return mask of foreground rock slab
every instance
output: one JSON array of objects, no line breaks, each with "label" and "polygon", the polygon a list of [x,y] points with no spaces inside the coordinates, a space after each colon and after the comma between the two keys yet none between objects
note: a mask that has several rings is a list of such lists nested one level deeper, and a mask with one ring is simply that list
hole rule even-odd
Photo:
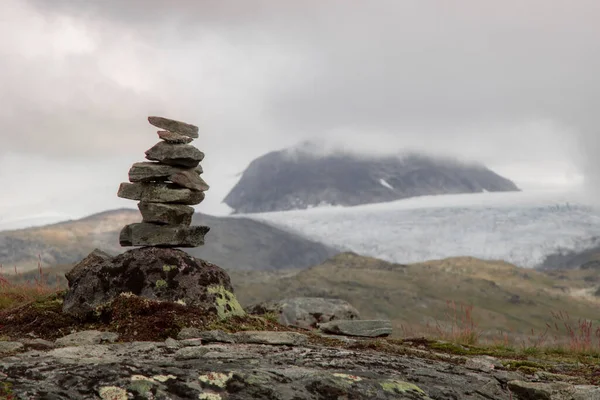
[{"label": "foreground rock slab", "polygon": [[148,116],[148,122],[152,125],[156,127],[194,139],[199,137],[198,133],[200,129],[196,126],[183,122],[175,120],[162,117],[154,116]]},{"label": "foreground rock slab", "polygon": [[119,241],[122,246],[145,246],[168,247],[196,247],[204,244],[204,238],[210,228],[206,226],[163,225],[152,224],[148,223],[135,223],[127,225],[122,229],[119,237]]},{"label": "foreground rock slab", "polygon": [[97,308],[115,299],[119,295],[128,293],[148,299],[181,303],[206,310],[206,314],[217,314],[223,317],[230,315],[243,315],[244,312],[235,297],[228,274],[222,269],[215,265],[193,257],[178,249],[147,247],[128,251],[114,258],[98,251],[94,252],[73,268],[69,276],[69,288],[65,295],[62,309],[65,313],[80,318],[91,316]]},{"label": "foreground rock slab", "polygon": [[215,344],[191,346],[180,340],[169,339],[169,346],[164,342],[138,342],[73,346],[44,351],[31,350],[0,359],[0,387],[9,389],[13,399],[174,399],[236,400],[253,399],[302,400],[327,399],[382,400],[393,399],[416,400],[440,399],[483,400],[543,400],[593,400],[598,398],[599,388],[591,385],[574,385],[561,382],[530,382],[526,375],[516,372],[493,370],[475,372],[464,367],[461,361],[447,362],[370,350],[366,351],[322,346],[286,346],[255,344]]},{"label": "foreground rock slab", "polygon": [[392,331],[392,326],[390,321],[386,320],[338,320],[320,324],[319,323],[319,328],[322,332],[349,336],[366,337],[385,337],[391,335]]}]

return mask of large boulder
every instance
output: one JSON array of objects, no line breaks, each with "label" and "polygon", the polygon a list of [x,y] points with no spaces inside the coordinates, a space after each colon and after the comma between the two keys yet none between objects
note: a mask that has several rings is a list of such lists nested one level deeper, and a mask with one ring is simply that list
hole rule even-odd
[{"label": "large boulder", "polygon": [[124,292],[154,300],[176,302],[205,309],[209,313],[217,315],[222,318],[231,315],[243,315],[244,311],[235,297],[228,274],[222,269],[215,265],[193,257],[178,249],[149,247],[145,247],[128,251],[114,258],[99,250],[95,250],[66,274],[69,286],[64,298],[63,312],[82,319],[89,317],[100,306],[108,303]]},{"label": "large boulder", "polygon": [[275,313],[278,317],[280,323],[289,326],[296,326],[301,328],[310,329],[316,328],[319,324],[335,320],[352,320],[360,318],[357,310],[350,304],[344,300],[332,298],[304,297],[298,297],[294,298],[287,298],[279,301],[259,303],[248,308],[249,313],[254,314]]}]

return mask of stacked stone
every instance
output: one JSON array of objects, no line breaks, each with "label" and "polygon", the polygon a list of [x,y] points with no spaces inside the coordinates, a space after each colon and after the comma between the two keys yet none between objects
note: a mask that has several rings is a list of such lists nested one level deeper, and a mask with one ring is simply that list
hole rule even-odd
[{"label": "stacked stone", "polygon": [[120,233],[120,245],[125,246],[188,247],[196,247],[204,244],[204,237],[210,228],[206,226],[190,226],[195,209],[191,206],[202,202],[209,187],[200,176],[203,171],[200,163],[204,157],[204,153],[188,143],[198,137],[198,127],[183,122],[152,116],[147,119],[150,124],[165,130],[157,132],[161,141],[145,152],[146,158],[151,161],[134,163],[129,172],[129,183],[121,183],[118,193],[119,197],[139,201],[138,206],[143,218],[142,222],[126,225]]}]

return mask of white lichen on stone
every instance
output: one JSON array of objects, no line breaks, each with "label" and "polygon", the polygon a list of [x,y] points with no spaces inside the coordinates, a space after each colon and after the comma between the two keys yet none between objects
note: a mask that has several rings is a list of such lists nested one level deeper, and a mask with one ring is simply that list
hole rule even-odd
[{"label": "white lichen on stone", "polygon": [[246,314],[242,307],[233,293],[227,290],[224,286],[220,285],[210,286],[207,289],[208,293],[215,294],[217,311],[219,318],[223,319],[232,316],[242,316]]},{"label": "white lichen on stone", "polygon": [[152,378],[141,375],[132,375],[130,378],[131,381],[143,381],[141,380],[153,382],[155,380]]},{"label": "white lichen on stone", "polygon": [[157,381],[163,383],[170,379],[177,379],[177,377],[173,375],[156,375],[151,378],[155,381]]},{"label": "white lichen on stone", "polygon": [[119,294],[120,296],[129,298],[132,297],[137,296],[131,292],[123,292]]},{"label": "white lichen on stone", "polygon": [[182,299],[178,299],[180,300],[175,301],[175,303],[186,306],[187,305],[185,301]]},{"label": "white lichen on stone", "polygon": [[99,390],[99,394],[102,400],[124,400],[128,399],[127,391],[121,388],[113,386],[109,386],[107,387],[101,387]]},{"label": "white lichen on stone", "polygon": [[387,380],[380,383],[382,389],[387,392],[397,394],[409,392],[419,395],[422,399],[430,399],[423,390],[416,385],[411,383],[397,380]]},{"label": "white lichen on stone", "polygon": [[222,398],[220,394],[214,393],[201,393],[198,398],[200,399],[198,400],[221,400]]},{"label": "white lichen on stone", "polygon": [[226,384],[233,376],[233,371],[228,374],[212,372],[205,375],[200,375],[199,378],[200,381],[205,383],[219,387],[224,388]]},{"label": "white lichen on stone", "polygon": [[346,374],[342,373],[333,373],[333,376],[347,380],[353,382],[358,382],[364,380],[360,377],[355,375]]}]

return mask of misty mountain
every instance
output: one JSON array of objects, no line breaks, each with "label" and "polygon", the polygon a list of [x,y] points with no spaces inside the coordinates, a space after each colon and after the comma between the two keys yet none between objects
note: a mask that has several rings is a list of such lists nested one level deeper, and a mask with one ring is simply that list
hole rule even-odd
[{"label": "misty mountain", "polygon": [[418,154],[407,154],[400,156],[363,156],[341,152],[321,155],[315,146],[306,144],[300,147],[271,152],[252,161],[243,174],[240,180],[225,198],[224,202],[238,213],[255,213],[309,208],[321,205],[355,206],[363,204],[387,202],[416,196],[484,192],[518,191],[517,186],[511,181],[480,165],[462,163],[457,161]]},{"label": "misty mountain", "polygon": [[[277,228],[265,223],[244,218],[217,217],[196,213],[193,218],[193,225],[208,225],[211,229],[206,238],[206,245],[197,248],[183,249],[188,253],[228,269],[240,269],[244,270],[261,269],[302,268],[317,264],[338,252],[332,248]],[[36,267],[39,260],[43,266],[65,264],[69,264],[79,261],[96,247],[113,254],[118,254],[130,249],[121,247],[118,240],[119,232],[124,225],[142,221],[138,210],[121,209],[104,212],[80,219],[39,227],[0,232],[0,265],[11,268],[16,265],[21,272]]]}]

